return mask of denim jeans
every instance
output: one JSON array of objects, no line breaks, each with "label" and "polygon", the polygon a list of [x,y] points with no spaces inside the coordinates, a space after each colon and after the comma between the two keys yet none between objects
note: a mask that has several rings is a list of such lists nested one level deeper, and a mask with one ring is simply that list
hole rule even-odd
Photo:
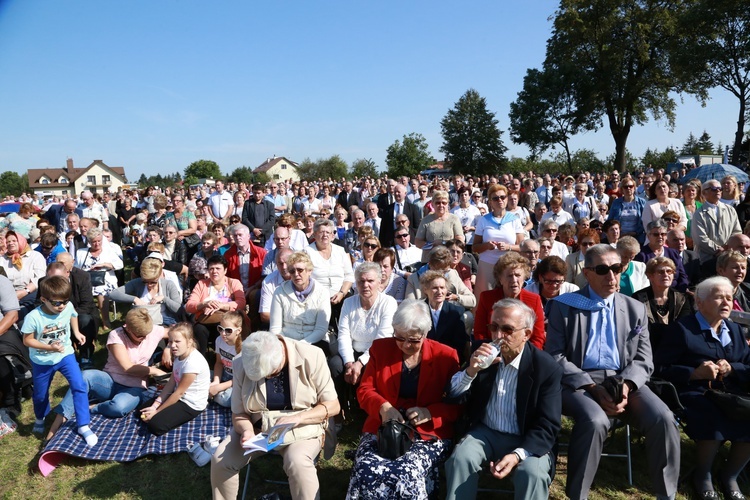
[{"label": "denim jeans", "polygon": [[80,369],[74,355],[70,354],[63,357],[61,361],[53,365],[39,365],[32,362],[33,385],[33,402],[35,417],[39,420],[43,419],[50,411],[49,396],[49,388],[55,372],[59,371],[67,380],[70,386],[67,395],[69,406],[69,419],[75,414],[79,426],[88,425],[90,421],[90,415],[86,393],[86,385],[82,377]]},{"label": "denim jeans", "polygon": [[[98,370],[85,370],[83,374],[83,380],[87,388],[89,401],[100,402],[91,409],[91,414],[100,414],[109,418],[121,418],[136,408],[140,402],[140,394],[146,390],[140,387],[128,387],[115,382],[108,373]],[[68,391],[55,411],[63,415],[67,420],[73,416],[73,395]]]}]

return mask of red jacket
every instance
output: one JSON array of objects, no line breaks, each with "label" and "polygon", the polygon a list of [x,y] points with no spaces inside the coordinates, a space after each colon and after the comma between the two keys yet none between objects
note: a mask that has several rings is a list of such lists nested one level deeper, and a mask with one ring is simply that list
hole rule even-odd
[{"label": "red jacket", "polygon": [[[262,268],[264,259],[267,253],[265,249],[254,245],[250,242],[251,253],[249,271],[249,281],[248,286],[250,287],[261,280],[262,276]],[[226,252],[224,256],[228,263],[227,276],[241,281],[240,276],[239,263],[239,259],[236,245],[232,245]]]},{"label": "red jacket", "polygon": [[[459,369],[458,357],[455,349],[426,338],[422,345],[422,356],[416,401],[409,405],[427,408],[433,419],[418,427],[419,432],[436,435],[443,440],[453,436],[453,424],[461,414],[462,406],[442,402],[444,389],[451,378]],[[375,340],[369,350],[370,359],[367,364],[357,392],[359,403],[368,415],[362,432],[376,434],[381,424],[379,409],[386,402],[390,402],[396,409],[405,408],[399,397],[403,354],[393,337]]]},{"label": "red jacket", "polygon": [[[489,290],[481,293],[475,313],[475,320],[473,334],[474,342],[485,340],[491,341],[492,337],[487,327],[491,320],[492,306],[498,301],[505,298],[502,287],[498,285],[495,289]],[[544,327],[544,311],[542,306],[541,297],[537,294],[522,289],[520,293],[519,300],[531,308],[536,314],[536,321],[529,341],[535,346],[543,351],[546,339],[546,335]]]}]

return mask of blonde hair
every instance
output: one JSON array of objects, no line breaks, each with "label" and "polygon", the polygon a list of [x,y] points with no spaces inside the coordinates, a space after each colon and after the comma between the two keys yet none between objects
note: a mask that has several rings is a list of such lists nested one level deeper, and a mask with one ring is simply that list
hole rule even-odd
[{"label": "blonde hair", "polygon": [[161,276],[163,267],[162,263],[159,259],[151,258],[147,258],[142,261],[140,271],[141,279],[146,280],[150,280],[159,279]]},{"label": "blonde hair", "polygon": [[135,308],[129,310],[125,317],[124,323],[132,334],[138,337],[144,337],[150,333],[153,329],[153,322],[151,317],[146,308]]},{"label": "blonde hair", "polygon": [[191,324],[186,322],[180,322],[171,327],[169,331],[169,335],[171,340],[172,335],[178,333],[182,334],[188,345],[194,349],[197,348],[197,343],[195,339],[194,334],[193,328]]},{"label": "blonde hair", "polygon": [[234,311],[228,311],[222,316],[221,323],[227,322],[235,327],[240,329],[240,333],[235,339],[234,345],[236,353],[238,354],[241,352],[241,348],[243,339],[242,331],[244,324],[244,320],[242,314],[238,312]]}]

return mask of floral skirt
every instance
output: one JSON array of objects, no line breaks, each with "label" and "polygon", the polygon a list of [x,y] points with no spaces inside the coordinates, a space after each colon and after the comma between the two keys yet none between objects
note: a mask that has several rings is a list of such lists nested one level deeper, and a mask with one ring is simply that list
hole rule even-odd
[{"label": "floral skirt", "polygon": [[439,479],[439,465],[447,457],[450,441],[446,440],[421,441],[416,442],[407,453],[395,460],[386,459],[379,456],[377,436],[365,432],[358,447],[346,498],[351,500],[364,499],[421,499],[437,498]]}]

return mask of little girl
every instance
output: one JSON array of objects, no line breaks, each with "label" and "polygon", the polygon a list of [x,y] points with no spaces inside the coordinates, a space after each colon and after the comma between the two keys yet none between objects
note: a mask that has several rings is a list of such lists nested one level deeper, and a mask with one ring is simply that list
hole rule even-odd
[{"label": "little girl", "polygon": [[151,432],[156,435],[162,435],[175,428],[195,418],[207,407],[210,381],[210,369],[203,355],[196,349],[197,345],[194,338],[192,325],[182,322],[172,327],[169,332],[170,347],[173,358],[173,371],[169,380],[159,395],[151,406],[142,410],[141,415],[142,420],[146,422]]},{"label": "little girl", "polygon": [[232,383],[232,360],[240,352],[242,340],[241,334],[243,319],[242,314],[231,311],[225,313],[218,327],[219,337],[215,340],[216,358],[213,374],[213,380],[209,388],[209,394],[217,404],[226,407],[231,407]]}]

